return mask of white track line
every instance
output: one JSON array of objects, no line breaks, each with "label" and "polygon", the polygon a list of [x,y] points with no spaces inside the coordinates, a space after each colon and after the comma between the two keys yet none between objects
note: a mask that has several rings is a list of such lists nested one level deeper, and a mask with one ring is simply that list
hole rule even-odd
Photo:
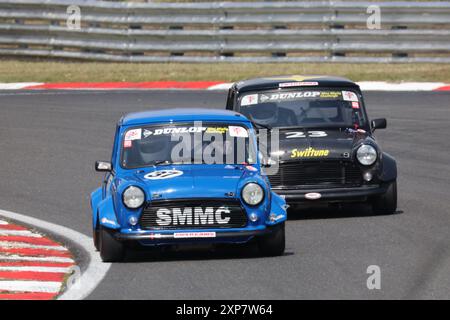
[{"label": "white track line", "polygon": [[39,238],[43,237],[40,234],[34,233],[28,230],[1,230],[0,228],[0,236],[22,236]]},{"label": "white track line", "polygon": [[4,221],[5,220],[0,220],[0,225],[8,225],[8,222]]},{"label": "white track line", "polygon": [[61,287],[61,283],[59,282],[32,281],[0,281],[0,290],[12,291],[29,292],[37,292],[54,293],[58,293]]},{"label": "white track line", "polygon": [[26,272],[35,272],[54,273],[67,273],[71,271],[71,267],[50,267],[30,266],[0,266],[0,271],[5,271]]},{"label": "white track line", "polygon": [[0,241],[0,248],[22,248],[43,249],[49,250],[64,251],[68,251],[65,247],[59,246],[40,245],[36,245],[27,243],[18,242]]},{"label": "white track line", "polygon": [[84,249],[89,255],[89,262],[86,270],[82,270],[81,277],[65,292],[58,299],[75,300],[83,299],[91,293],[103,279],[111,266],[111,263],[103,263],[100,258],[93,245],[92,238],[71,229],[51,223],[24,215],[12,212],[0,210],[0,216],[23,222],[23,223],[32,225],[38,228],[49,230],[49,232],[71,240],[71,241]]},{"label": "white track line", "polygon": [[10,255],[1,255],[0,253],[0,262],[1,260],[5,260],[30,261],[36,261],[57,262],[67,262],[74,263],[74,260],[70,258],[62,257],[45,256],[43,257],[28,256]]}]

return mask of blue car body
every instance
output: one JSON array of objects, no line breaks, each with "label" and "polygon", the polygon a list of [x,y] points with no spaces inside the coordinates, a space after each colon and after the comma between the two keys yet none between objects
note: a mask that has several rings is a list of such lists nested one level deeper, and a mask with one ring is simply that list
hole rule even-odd
[{"label": "blue car body", "polygon": [[[109,229],[118,241],[136,241],[143,245],[158,245],[192,243],[245,243],[257,236],[264,235],[270,231],[270,227],[283,223],[287,217],[285,200],[271,191],[267,177],[261,174],[261,165],[258,158],[252,165],[244,164],[229,165],[225,164],[167,164],[137,168],[124,168],[121,164],[122,141],[126,132],[132,128],[148,125],[173,124],[178,122],[207,121],[229,125],[235,124],[247,127],[250,133],[249,139],[253,139],[256,146],[256,138],[252,124],[247,118],[235,112],[223,110],[193,109],[173,109],[161,111],[151,111],[128,114],[119,121],[116,130],[111,161],[111,170],[106,173],[102,185],[91,193],[92,221],[94,232],[100,228]],[[188,205],[194,207],[203,203],[215,205],[222,203],[230,204],[244,212],[246,223],[238,227],[216,228],[189,226],[167,229],[161,228],[155,229],[141,228],[143,209],[165,203],[177,204],[181,207]],[[241,191],[247,183],[257,183],[263,188],[265,197],[258,206],[250,206],[243,201]],[[130,186],[140,187],[145,192],[145,205],[136,209],[129,209],[123,202],[123,192]],[[148,174],[165,170],[173,170],[182,171],[182,175],[167,179],[149,180],[145,178]],[[130,223],[130,217],[134,217],[134,224]]]}]

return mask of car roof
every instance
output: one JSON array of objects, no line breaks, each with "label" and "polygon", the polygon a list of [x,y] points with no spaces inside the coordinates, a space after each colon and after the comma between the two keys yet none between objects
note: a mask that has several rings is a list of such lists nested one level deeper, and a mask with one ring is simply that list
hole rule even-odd
[{"label": "car roof", "polygon": [[190,121],[215,121],[250,122],[247,118],[239,113],[232,111],[219,109],[185,108],[173,108],[171,109],[165,109],[136,112],[127,114],[120,119],[118,124],[122,126],[129,126],[149,123]]},{"label": "car roof", "polygon": [[281,75],[279,76],[275,76],[256,78],[246,80],[237,82],[234,84],[235,88],[239,91],[249,91],[267,89],[278,89],[280,83],[301,82],[316,82],[319,84],[316,86],[307,86],[310,87],[351,87],[359,89],[358,85],[352,81],[346,78],[333,76],[323,75]]}]

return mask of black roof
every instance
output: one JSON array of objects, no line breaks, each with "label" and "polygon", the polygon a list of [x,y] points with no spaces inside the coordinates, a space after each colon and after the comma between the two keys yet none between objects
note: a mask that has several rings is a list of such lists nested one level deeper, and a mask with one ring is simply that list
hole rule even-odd
[{"label": "black roof", "polygon": [[274,76],[259,78],[250,79],[238,82],[234,84],[235,88],[239,91],[248,91],[279,88],[280,83],[305,82],[317,82],[319,87],[347,87],[360,88],[357,84],[348,79],[341,77],[322,75],[284,75],[279,76]]}]

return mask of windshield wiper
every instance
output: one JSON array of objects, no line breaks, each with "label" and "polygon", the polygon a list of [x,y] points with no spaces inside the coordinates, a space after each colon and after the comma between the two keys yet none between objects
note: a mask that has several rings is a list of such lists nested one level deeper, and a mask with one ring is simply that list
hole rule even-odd
[{"label": "windshield wiper", "polygon": [[172,162],[168,160],[158,160],[154,162],[150,165],[155,166],[167,164],[172,164]]}]

